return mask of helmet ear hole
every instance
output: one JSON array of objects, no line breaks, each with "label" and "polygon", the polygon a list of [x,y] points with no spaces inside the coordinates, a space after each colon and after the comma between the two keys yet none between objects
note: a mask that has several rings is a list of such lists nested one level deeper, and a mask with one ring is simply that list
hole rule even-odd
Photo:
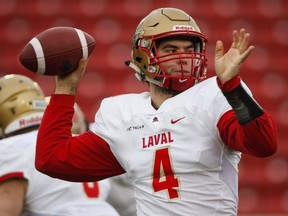
[{"label": "helmet ear hole", "polygon": [[16,107],[11,107],[10,110],[13,116],[14,115],[16,114]]},{"label": "helmet ear hole", "polygon": [[135,60],[139,63],[143,62],[142,61],[142,58],[140,57],[136,57]]}]

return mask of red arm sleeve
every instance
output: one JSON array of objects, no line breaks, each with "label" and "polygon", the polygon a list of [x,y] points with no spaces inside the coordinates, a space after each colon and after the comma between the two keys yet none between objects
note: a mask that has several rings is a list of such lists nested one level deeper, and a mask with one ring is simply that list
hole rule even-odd
[{"label": "red arm sleeve", "polygon": [[91,131],[89,131],[81,135],[73,137],[71,133],[72,119],[74,111],[73,105],[75,101],[75,97],[70,95],[57,95],[59,94],[51,96],[50,104],[46,108],[38,133],[36,150],[35,165],[37,170],[52,177],[70,181],[80,182],[91,181],[97,181],[109,177],[125,173],[124,169],[120,165],[106,142]]},{"label": "red arm sleeve", "polygon": [[[223,115],[220,119],[217,125],[220,135],[221,139],[231,148],[240,152],[254,156],[261,157],[266,157],[271,155],[276,152],[278,143],[277,132],[276,126],[271,117],[268,113],[264,111],[264,114],[255,119],[251,122],[246,125],[240,125],[235,114],[233,110],[230,110]],[[240,76],[233,78],[223,85],[218,80],[218,85],[222,91],[229,91],[236,87],[240,84]]]},{"label": "red arm sleeve", "polygon": [[276,127],[271,118],[269,114],[265,112],[264,114],[248,124],[243,126],[239,124],[237,119],[233,110],[232,110],[225,113],[221,118],[217,126],[221,137],[224,142],[231,148],[240,152],[254,156],[261,157],[266,157],[271,155],[275,153],[277,149],[277,134]]}]

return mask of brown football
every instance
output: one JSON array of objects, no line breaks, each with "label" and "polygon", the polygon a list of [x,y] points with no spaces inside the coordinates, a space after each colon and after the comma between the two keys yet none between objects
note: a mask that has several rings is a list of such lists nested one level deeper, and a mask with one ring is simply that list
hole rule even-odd
[{"label": "brown football", "polygon": [[59,75],[65,75],[73,71],[77,68],[80,58],[88,58],[94,49],[95,47],[95,41],[93,37],[87,33],[79,29],[71,27],[54,27],[45,30],[40,33],[30,40],[21,52],[19,59],[21,63],[24,67],[30,71],[44,75],[52,76]]}]

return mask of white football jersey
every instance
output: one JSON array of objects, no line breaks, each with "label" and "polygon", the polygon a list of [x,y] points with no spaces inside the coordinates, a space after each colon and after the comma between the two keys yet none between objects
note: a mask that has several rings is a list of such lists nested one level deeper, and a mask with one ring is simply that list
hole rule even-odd
[{"label": "white football jersey", "polygon": [[34,166],[37,131],[33,131],[28,133],[7,138],[0,140],[0,150],[1,154],[0,163],[0,182],[12,176],[24,176],[24,178],[28,180],[28,189],[26,194],[23,215],[32,216],[115,216],[120,216],[113,207],[105,201],[111,186],[109,180],[105,180],[97,182],[75,183],[52,178],[37,171]]},{"label": "white football jersey", "polygon": [[103,100],[95,118],[95,124],[91,129],[109,144],[112,151],[119,162],[126,171],[134,190],[134,194],[137,204],[137,215],[142,216],[146,215],[173,216],[206,216],[210,215],[217,216],[237,216],[238,194],[238,165],[241,156],[240,152],[229,149],[222,141],[217,128],[217,124],[221,116],[231,108],[218,86],[214,77],[202,82],[172,98],[166,100],[157,111],[151,104],[150,93],[132,94],[113,97]]}]

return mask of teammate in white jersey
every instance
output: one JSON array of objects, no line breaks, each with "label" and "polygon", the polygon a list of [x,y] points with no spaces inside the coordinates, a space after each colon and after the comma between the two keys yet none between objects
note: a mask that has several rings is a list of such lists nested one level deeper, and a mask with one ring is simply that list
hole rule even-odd
[{"label": "teammate in white jersey", "polygon": [[107,202],[111,204],[117,211],[122,216],[136,216],[136,204],[133,192],[133,188],[131,184],[127,175],[128,174],[121,174],[123,175],[119,175],[109,178],[111,183],[111,189],[109,193],[107,198]]},{"label": "teammate in white jersey", "polygon": [[[0,150],[1,154],[0,165],[0,216],[19,216],[19,215],[32,216],[120,216],[111,205],[106,202],[107,197],[111,186],[109,181],[105,180],[97,182],[74,183],[52,178],[37,171],[34,164],[36,140],[37,136],[37,132],[46,104],[43,93],[39,86],[28,77],[20,75],[8,75],[0,78],[0,125],[3,130],[4,139],[0,140]],[[80,126],[83,122],[83,113],[77,111],[74,116],[74,123],[73,132],[85,131],[85,125]]]},{"label": "teammate in white jersey", "polygon": [[73,114],[73,106],[78,85],[83,75],[88,60],[81,60],[78,69],[64,77],[56,77],[56,89],[46,110],[39,130],[36,151],[36,169],[48,175],[71,181],[94,181],[126,173],[133,187],[136,201],[137,215],[182,216],[237,216],[238,196],[238,164],[242,153],[258,157],[266,157],[274,154],[277,148],[277,131],[271,116],[257,104],[248,88],[241,80],[239,73],[242,64],[255,47],[248,44],[250,36],[244,29],[233,31],[233,42],[225,54],[222,41],[217,41],[215,51],[215,70],[216,76],[205,80],[206,74],[206,39],[193,19],[183,11],[175,8],[161,8],[151,12],[139,24],[132,39],[131,48],[131,60],[125,63],[136,71],[136,76],[140,81],[148,83],[150,91],[138,94],[127,94],[104,99],[95,117],[95,124],[92,130],[75,137],[71,135],[69,127]]}]

